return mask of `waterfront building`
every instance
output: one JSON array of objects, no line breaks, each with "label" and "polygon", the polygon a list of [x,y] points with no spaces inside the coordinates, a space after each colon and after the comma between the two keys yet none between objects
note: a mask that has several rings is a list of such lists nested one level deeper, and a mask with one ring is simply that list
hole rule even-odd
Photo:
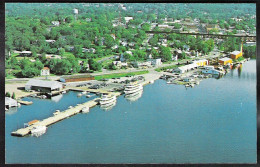
[{"label": "waterfront building", "polygon": [[60,83],[56,81],[49,81],[34,79],[32,79],[28,81],[25,86],[25,90],[29,91],[31,90],[35,90],[41,92],[49,92],[57,90],[61,90],[63,87],[64,86]]},{"label": "waterfront building", "polygon": [[234,51],[230,53],[231,60],[232,59],[237,59],[242,56],[242,51]]},{"label": "waterfront building", "polygon": [[200,66],[195,63],[191,63],[193,64],[189,64],[184,66],[178,67],[171,72],[178,73],[184,73],[188,71],[192,70]]},{"label": "waterfront building", "polygon": [[226,58],[219,59],[219,63],[222,65],[225,65],[229,63],[231,64],[232,63],[232,59],[225,57]]},{"label": "waterfront building", "polygon": [[15,100],[9,97],[5,97],[5,108],[9,109],[9,108],[13,107],[17,107],[18,106],[18,102]]},{"label": "waterfront building", "polygon": [[201,60],[196,60],[192,63],[195,63],[199,66],[205,66],[209,64],[208,61],[209,60],[203,59]]},{"label": "waterfront building", "polygon": [[94,76],[90,75],[74,75],[72,76],[62,76],[60,79],[61,82],[74,82],[83,81],[94,80]]}]

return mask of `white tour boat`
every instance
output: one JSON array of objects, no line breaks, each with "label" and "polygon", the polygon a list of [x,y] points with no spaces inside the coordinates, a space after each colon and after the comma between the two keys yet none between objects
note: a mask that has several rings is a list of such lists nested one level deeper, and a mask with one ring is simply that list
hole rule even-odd
[{"label": "white tour boat", "polygon": [[127,84],[125,87],[124,92],[126,94],[131,94],[141,90],[143,90],[143,86],[142,85],[137,83],[138,82],[134,82],[134,83]]},{"label": "white tour boat", "polygon": [[45,133],[46,133],[47,127],[45,126],[35,126],[37,127],[33,127],[32,131],[31,129],[31,134],[37,137]]},{"label": "white tour boat", "polygon": [[102,94],[99,104],[100,102],[100,105],[103,105],[111,103],[115,101],[116,101],[116,96],[112,95],[109,96],[109,95]]}]

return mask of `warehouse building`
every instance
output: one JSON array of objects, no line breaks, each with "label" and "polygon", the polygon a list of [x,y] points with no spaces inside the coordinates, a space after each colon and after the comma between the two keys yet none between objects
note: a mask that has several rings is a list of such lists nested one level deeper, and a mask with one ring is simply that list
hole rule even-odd
[{"label": "warehouse building", "polygon": [[35,90],[41,92],[48,92],[48,93],[52,91],[58,91],[62,89],[63,87],[64,86],[60,83],[56,81],[48,81],[42,80],[32,79],[28,81],[25,86],[25,90],[29,91],[31,90]]},{"label": "warehouse building", "polygon": [[242,52],[240,51],[234,51],[230,53],[231,59],[237,59],[242,56]]},{"label": "warehouse building", "polygon": [[231,64],[232,63],[232,59],[225,57],[226,58],[219,59],[219,63],[222,65],[227,65],[229,62]]},{"label": "warehouse building", "polygon": [[90,75],[78,75],[74,76],[62,76],[60,79],[60,81],[65,83],[66,82],[75,82],[84,81],[93,80],[95,79],[94,76]]}]

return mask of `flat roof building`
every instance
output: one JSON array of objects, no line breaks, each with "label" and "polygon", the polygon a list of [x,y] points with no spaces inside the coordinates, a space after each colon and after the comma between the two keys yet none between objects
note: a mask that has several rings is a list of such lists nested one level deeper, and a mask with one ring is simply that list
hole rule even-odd
[{"label": "flat roof building", "polygon": [[225,57],[226,58],[219,59],[219,63],[222,65],[225,65],[229,63],[231,64],[232,63],[232,59]]},{"label": "flat roof building", "polygon": [[35,90],[41,92],[49,92],[57,90],[61,90],[63,87],[64,86],[60,83],[56,81],[48,81],[42,80],[32,79],[28,81],[25,86],[25,90],[29,91],[30,90]]}]

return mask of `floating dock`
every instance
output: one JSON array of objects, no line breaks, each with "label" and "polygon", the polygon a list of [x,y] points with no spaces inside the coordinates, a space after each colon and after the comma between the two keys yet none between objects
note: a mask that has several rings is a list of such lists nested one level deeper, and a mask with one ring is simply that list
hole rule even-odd
[{"label": "floating dock", "polygon": [[64,111],[45,119],[25,128],[18,129],[18,130],[11,133],[12,136],[18,136],[22,137],[27,135],[31,133],[31,131],[34,127],[41,126],[46,126],[46,127],[53,124],[58,122],[71,116],[78,114],[84,107],[88,107],[91,108],[97,105],[98,103],[99,98],[96,98],[92,100],[82,104],[78,104],[78,105],[68,109]]},{"label": "floating dock", "polygon": [[34,103],[31,101],[26,101],[18,100],[18,104],[19,103],[23,105],[30,105]]}]

